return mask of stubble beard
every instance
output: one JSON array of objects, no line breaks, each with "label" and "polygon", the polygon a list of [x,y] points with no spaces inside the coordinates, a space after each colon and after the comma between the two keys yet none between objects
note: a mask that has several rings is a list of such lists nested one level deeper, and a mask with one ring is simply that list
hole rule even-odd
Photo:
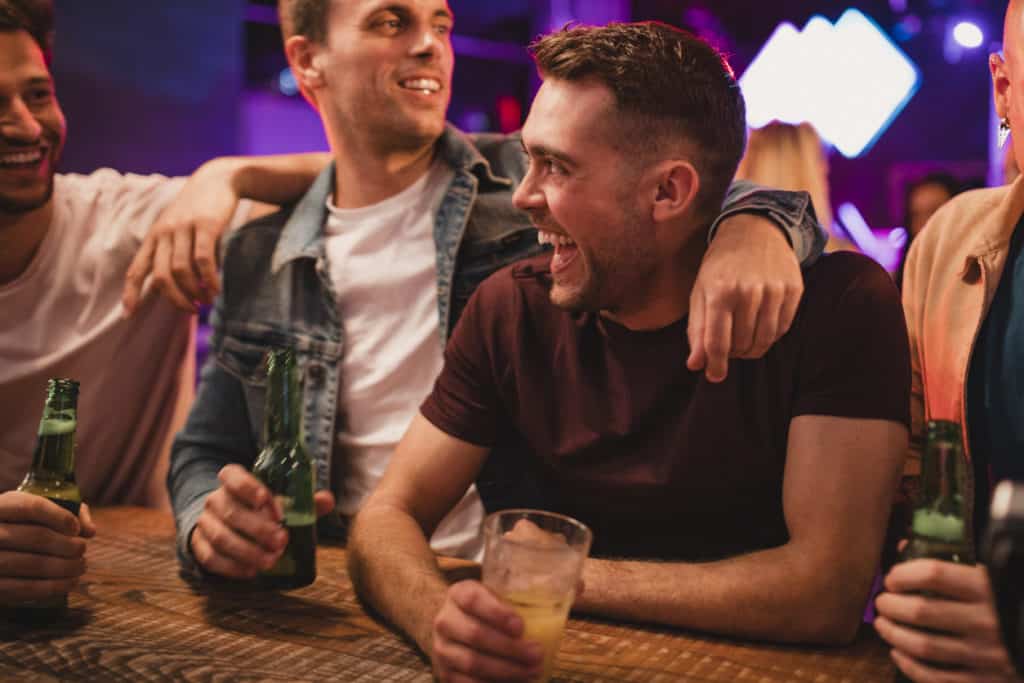
[{"label": "stubble beard", "polygon": [[10,216],[15,216],[31,212],[43,207],[51,200],[54,189],[54,174],[51,173],[45,189],[41,195],[35,198],[23,199],[19,199],[0,192],[0,214],[4,214]]}]

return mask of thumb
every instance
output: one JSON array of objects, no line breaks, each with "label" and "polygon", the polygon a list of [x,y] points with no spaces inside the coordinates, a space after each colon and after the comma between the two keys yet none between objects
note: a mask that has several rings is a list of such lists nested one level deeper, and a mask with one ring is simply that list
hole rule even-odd
[{"label": "thumb", "polygon": [[321,490],[314,493],[314,501],[317,518],[321,517],[333,510],[335,506],[335,497],[329,490]]},{"label": "thumb", "polygon": [[86,538],[90,538],[94,536],[96,532],[96,528],[91,516],[90,509],[86,503],[81,503],[80,508],[80,518],[81,528],[80,535]]}]

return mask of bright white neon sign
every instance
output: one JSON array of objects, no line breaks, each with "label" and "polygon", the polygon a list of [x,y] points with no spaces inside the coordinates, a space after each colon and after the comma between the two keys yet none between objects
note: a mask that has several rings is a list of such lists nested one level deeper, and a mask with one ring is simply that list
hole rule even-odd
[{"label": "bright white neon sign", "polygon": [[878,27],[871,19],[855,9],[847,9],[834,26],[822,16],[814,16],[799,32],[792,23],[780,24],[739,81],[746,100],[748,125],[756,129],[776,119],[788,123],[810,122],[824,139],[833,144],[844,156],[852,158],[864,153],[882,133],[915,93],[920,81],[917,67]]}]

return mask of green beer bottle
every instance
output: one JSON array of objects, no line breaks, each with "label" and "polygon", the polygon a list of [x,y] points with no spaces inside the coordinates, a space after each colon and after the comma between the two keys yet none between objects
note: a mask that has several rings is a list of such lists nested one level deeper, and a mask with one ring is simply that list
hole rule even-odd
[{"label": "green beer bottle", "polygon": [[969,538],[965,512],[964,491],[967,480],[967,464],[963,454],[960,425],[949,421],[936,420],[928,422],[922,464],[921,497],[913,511],[909,541],[901,556],[902,560],[929,558],[968,564],[975,564],[974,548]]},{"label": "green beer bottle", "polygon": [[[75,480],[74,466],[76,445],[75,439],[79,382],[69,379],[50,379],[31,468],[17,490],[42,496],[66,509],[77,517],[81,502],[81,495]],[[48,600],[29,603],[15,608],[17,618],[24,621],[43,623],[54,621],[66,610],[68,602],[66,594]]]},{"label": "green beer bottle", "polygon": [[[969,537],[964,495],[968,476],[967,465],[963,452],[961,432],[958,423],[942,420],[927,422],[925,447],[922,458],[921,485],[920,496],[913,510],[908,542],[901,555],[901,561],[928,558],[963,564],[975,564],[975,551]],[[911,680],[898,671],[895,680],[899,683]],[[950,667],[930,661],[928,665],[941,670]]]},{"label": "green beer bottle", "polygon": [[260,574],[259,581],[269,588],[288,589],[307,585],[315,581],[316,519],[314,500],[314,483],[313,464],[303,445],[301,425],[301,408],[302,398],[297,375],[295,354],[292,349],[272,350],[267,361],[267,389],[265,407],[264,436],[265,444],[253,467],[253,474],[267,486],[283,511],[283,524],[289,535],[288,545],[273,567]]}]

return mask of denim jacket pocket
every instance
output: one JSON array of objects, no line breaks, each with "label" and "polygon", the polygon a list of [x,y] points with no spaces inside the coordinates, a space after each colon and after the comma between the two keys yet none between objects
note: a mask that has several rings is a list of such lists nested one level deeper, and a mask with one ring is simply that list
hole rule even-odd
[{"label": "denim jacket pocket", "polygon": [[217,362],[228,372],[247,385],[265,386],[266,378],[265,360],[269,347],[265,344],[244,340],[232,335],[224,335],[217,346],[215,351]]}]

